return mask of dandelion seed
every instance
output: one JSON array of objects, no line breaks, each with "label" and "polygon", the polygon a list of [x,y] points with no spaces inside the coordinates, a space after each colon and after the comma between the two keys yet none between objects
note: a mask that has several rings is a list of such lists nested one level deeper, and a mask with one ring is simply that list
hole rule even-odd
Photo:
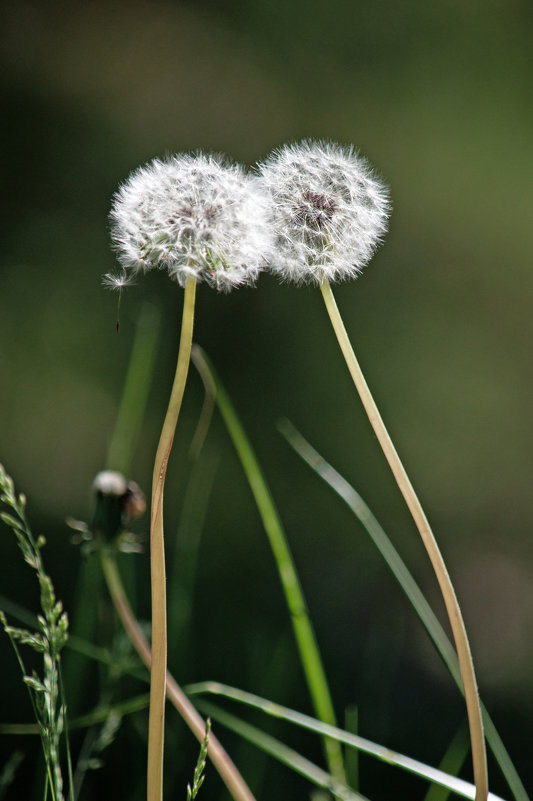
[{"label": "dandelion seed", "polygon": [[120,330],[120,310],[122,295],[122,290],[126,287],[134,283],[132,276],[128,276],[124,273],[121,275],[105,274],[102,279],[102,284],[108,288],[118,291],[117,312],[116,329],[117,335]]},{"label": "dandelion seed", "polygon": [[385,186],[373,173],[366,161],[351,147],[343,147],[334,143],[306,141],[285,146],[276,151],[259,166],[259,180],[270,199],[270,219],[275,235],[274,249],[269,268],[286,279],[297,283],[341,280],[356,276],[370,259],[385,233],[389,209],[388,193]]},{"label": "dandelion seed", "polygon": [[108,273],[103,276],[102,280],[102,284],[108,288],[112,290],[121,291],[126,287],[132,285],[134,282],[132,276],[128,276],[125,274],[120,275],[116,275]]},{"label": "dandelion seed", "polygon": [[181,154],[162,160],[157,159],[135,171],[115,195],[111,213],[113,242],[125,274],[157,268],[166,270],[183,287],[190,276],[199,281],[204,281],[220,290],[228,290],[238,285],[252,283],[263,268],[270,241],[269,227],[266,218],[266,200],[256,182],[237,165],[228,164],[221,157]]}]

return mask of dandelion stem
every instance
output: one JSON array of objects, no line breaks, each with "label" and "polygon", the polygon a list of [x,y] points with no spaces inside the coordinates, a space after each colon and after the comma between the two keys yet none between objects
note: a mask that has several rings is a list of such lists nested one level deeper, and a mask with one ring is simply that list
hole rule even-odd
[{"label": "dandelion stem", "polygon": [[[124,627],[141,660],[148,670],[152,668],[152,652],[128,602],[114,558],[109,552],[102,548],[100,551],[103,571],[113,603]],[[208,746],[208,755],[225,784],[234,801],[255,801],[254,797],[233,762],[219,741],[211,731]],[[171,674],[166,672],[166,695],[200,743],[204,741],[206,728],[206,724]]]},{"label": "dandelion stem", "polygon": [[185,285],[180,343],[175,377],[154,463],[152,490],[150,547],[151,551],[152,625],[152,655],[148,744],[147,801],[162,801],[163,787],[164,715],[166,684],[167,640],[165,556],[164,545],[163,504],[164,486],[168,463],[187,378],[192,340],[196,286],[196,280],[190,277]]},{"label": "dandelion stem", "polygon": [[441,553],[422,507],[387,431],[367,384],[353,350],[329,283],[323,280],[321,290],[328,313],[348,368],[374,431],[416,525],[434,569],[443,597],[454,637],[464,689],[469,725],[476,796],[474,801],[486,801],[488,793],[487,765],[480,703],[471,652],[462,615],[453,586]]}]

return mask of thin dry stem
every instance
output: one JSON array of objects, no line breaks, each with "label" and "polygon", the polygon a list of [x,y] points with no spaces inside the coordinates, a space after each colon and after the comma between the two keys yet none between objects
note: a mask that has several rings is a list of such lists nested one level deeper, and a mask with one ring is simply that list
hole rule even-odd
[{"label": "thin dry stem", "polygon": [[421,505],[387,431],[367,384],[353,350],[337,306],[329,282],[322,282],[321,288],[326,307],[349,370],[375,433],[417,527],[435,572],[444,600],[455,642],[463,684],[469,723],[476,797],[475,801],[487,801],[488,787],[486,753],[480,704],[472,656],[462,615],[452,583],[436,540]]},{"label": "thin dry stem", "polygon": [[[150,647],[140,628],[126,597],[114,558],[102,550],[102,565],[107,584],[116,610],[127,633],[144,665],[150,672],[152,664],[152,655]],[[211,731],[208,746],[208,755],[225,784],[234,801],[257,801],[253,795],[233,762],[219,741]],[[169,672],[166,673],[166,695],[201,744],[205,737],[205,723],[181,688]]]}]

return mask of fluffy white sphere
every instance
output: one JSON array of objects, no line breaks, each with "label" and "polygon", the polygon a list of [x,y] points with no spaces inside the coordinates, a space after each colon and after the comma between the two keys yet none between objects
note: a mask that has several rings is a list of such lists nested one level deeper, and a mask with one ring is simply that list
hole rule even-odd
[{"label": "fluffy white sphere", "polygon": [[263,163],[258,165],[259,179],[271,200],[269,215],[274,233],[274,247],[269,266],[271,270],[296,283],[332,281],[355,277],[370,259],[386,231],[389,208],[388,192],[385,186],[373,173],[366,161],[351,147],[343,147],[334,143],[305,141],[300,143],[287,145],[277,150]]},{"label": "fluffy white sphere", "polygon": [[[256,182],[248,176],[240,166],[226,163],[222,158],[209,155],[178,154],[163,160],[156,159],[135,171],[116,193],[111,211],[112,237],[119,261],[127,277],[138,270],[164,269],[183,286],[190,275],[221,290],[253,282],[263,267],[269,249],[270,233],[266,218],[266,200]],[[111,283],[113,276],[107,276],[107,284]]]},{"label": "fluffy white sphere", "polygon": [[125,495],[127,488],[127,483],[125,478],[120,472],[109,470],[104,470],[97,474],[93,482],[93,490],[102,494],[119,497]]}]

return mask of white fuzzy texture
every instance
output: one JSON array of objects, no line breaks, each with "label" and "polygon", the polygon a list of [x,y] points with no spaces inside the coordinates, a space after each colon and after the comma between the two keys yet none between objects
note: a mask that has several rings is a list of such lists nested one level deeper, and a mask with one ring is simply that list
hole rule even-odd
[{"label": "white fuzzy texture", "polygon": [[263,267],[270,243],[270,234],[265,211],[267,203],[259,187],[239,166],[226,163],[218,156],[179,154],[163,160],[156,159],[133,173],[115,195],[111,213],[113,241],[121,264],[126,273],[155,268],[166,269],[183,287],[190,275],[221,290],[253,282]]},{"label": "white fuzzy texture", "polygon": [[131,285],[133,282],[133,276],[123,273],[120,275],[116,275],[108,273],[102,277],[102,284],[112,290],[120,292],[124,288]]},{"label": "white fuzzy texture", "polygon": [[366,161],[351,147],[344,147],[334,143],[305,141],[300,143],[287,145],[274,152],[266,161],[258,166],[259,180],[271,199],[270,218],[274,233],[274,251],[270,261],[270,270],[295,283],[334,281],[356,277],[371,257],[386,232],[389,209],[388,191],[385,186],[373,173]]},{"label": "white fuzzy texture", "polygon": [[127,487],[127,483],[125,478],[120,472],[109,470],[104,470],[97,474],[93,482],[93,490],[102,494],[105,495],[120,497],[126,493]]}]

